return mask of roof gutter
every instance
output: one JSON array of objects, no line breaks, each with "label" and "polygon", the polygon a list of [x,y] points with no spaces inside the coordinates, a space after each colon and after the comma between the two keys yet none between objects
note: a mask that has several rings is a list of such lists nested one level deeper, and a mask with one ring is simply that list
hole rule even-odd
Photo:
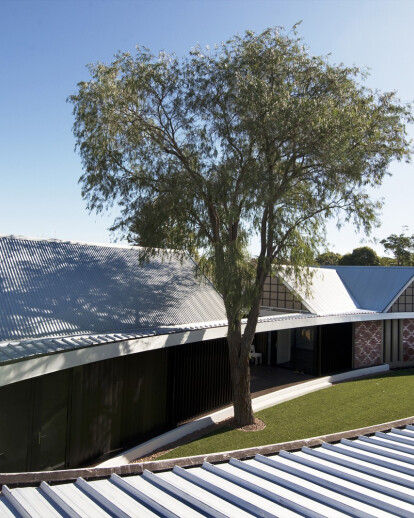
[{"label": "roof gutter", "polygon": [[[0,365],[0,386],[6,385],[66,369],[113,358],[185,344],[227,337],[227,325],[218,325],[214,327],[209,327],[144,337],[136,339],[116,341],[97,345],[93,345],[77,349],[40,356],[25,358]],[[353,313],[337,315],[306,315],[302,314],[274,317],[261,317],[256,328],[256,333],[279,330],[342,323],[399,319],[414,319],[414,313],[368,313]],[[244,322],[242,329],[246,326]]]}]

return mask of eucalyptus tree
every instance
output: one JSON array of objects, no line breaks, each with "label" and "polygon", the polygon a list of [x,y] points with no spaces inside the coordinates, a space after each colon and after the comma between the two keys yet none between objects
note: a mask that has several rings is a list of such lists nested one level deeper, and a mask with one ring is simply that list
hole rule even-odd
[{"label": "eucalyptus tree", "polygon": [[[390,251],[394,254],[395,259],[397,266],[408,266],[413,265],[414,261],[414,235],[408,236],[403,231],[400,235],[392,234],[379,242],[384,246],[385,250]],[[404,226],[402,230],[407,231],[408,227]]]},{"label": "eucalyptus tree", "polygon": [[[331,64],[327,58],[312,56],[297,35],[296,29],[288,33],[278,27],[257,34],[247,32],[211,49],[195,47],[185,59],[163,53],[155,56],[147,49],[138,47],[134,55],[126,53],[116,55],[112,63],[90,65],[90,80],[78,84],[77,92],[68,99],[74,104],[74,133],[84,168],[80,181],[90,210],[100,211],[117,202],[122,210],[113,227],[144,247],[148,256],[157,249],[188,251],[202,249],[213,281],[223,298],[228,320],[228,340],[235,420],[239,426],[254,422],[250,396],[249,354],[258,319],[261,293],[265,279],[282,259],[300,276],[303,272],[301,265],[310,264],[324,236],[325,221],[331,217],[352,221],[368,233],[377,220],[380,204],[369,197],[367,187],[380,185],[392,160],[408,159],[410,153],[404,124],[411,119],[410,107],[402,104],[393,93],[375,92],[363,86],[364,74],[357,68]],[[246,250],[254,235],[259,243],[257,260],[251,261]]]}]

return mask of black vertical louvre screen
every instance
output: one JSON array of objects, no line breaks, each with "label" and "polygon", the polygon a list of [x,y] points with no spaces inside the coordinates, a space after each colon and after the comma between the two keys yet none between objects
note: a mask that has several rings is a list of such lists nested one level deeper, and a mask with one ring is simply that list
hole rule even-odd
[{"label": "black vertical louvre screen", "polygon": [[174,365],[171,382],[172,386],[172,421],[178,424],[209,411],[227,404],[231,402],[231,389],[227,342],[224,338],[197,343],[178,346],[171,349]]},{"label": "black vertical louvre screen", "polygon": [[85,465],[156,436],[182,422],[225,405],[231,401],[231,392],[227,342],[226,338],[192,343],[105,360],[41,376],[0,388],[2,407],[0,423],[0,472],[52,469]]}]

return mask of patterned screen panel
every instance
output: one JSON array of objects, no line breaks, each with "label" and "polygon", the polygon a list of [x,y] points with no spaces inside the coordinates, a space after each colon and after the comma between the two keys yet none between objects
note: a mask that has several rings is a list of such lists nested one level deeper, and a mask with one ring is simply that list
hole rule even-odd
[{"label": "patterned screen panel", "polygon": [[307,310],[300,301],[280,280],[278,277],[272,277],[268,276],[265,281],[261,303],[262,306],[293,310],[307,311]]},{"label": "patterned screen panel", "polygon": [[414,287],[412,282],[395,302],[390,309],[389,312],[414,312]]}]

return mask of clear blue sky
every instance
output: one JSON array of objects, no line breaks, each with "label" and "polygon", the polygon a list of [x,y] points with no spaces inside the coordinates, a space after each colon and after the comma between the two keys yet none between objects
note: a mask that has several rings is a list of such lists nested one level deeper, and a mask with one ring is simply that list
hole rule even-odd
[{"label": "clear blue sky", "polygon": [[[77,0],[0,0],[0,234],[9,234],[97,242],[109,242],[114,240],[107,229],[113,220],[114,212],[102,217],[88,213],[77,182],[82,171],[79,157],[74,151],[72,107],[64,101],[75,91],[77,82],[88,79],[87,63],[98,61],[109,62],[117,51],[133,51],[136,44],[145,45],[155,52],[162,50],[183,55],[198,42],[203,46],[225,40],[248,29],[258,32],[270,26],[282,25],[289,28],[302,19],[299,32],[314,54],[331,54],[331,62],[368,67],[372,71],[367,85],[382,90],[397,90],[402,101],[413,101],[414,0]],[[392,175],[374,195],[385,199],[381,228],[374,233],[380,239],[394,232],[399,233],[405,224],[414,232],[412,221],[414,198],[414,165],[395,164],[391,168]],[[329,227],[328,240],[331,249],[344,253],[360,245],[360,239],[351,228],[344,228],[339,234],[332,223]],[[375,245],[378,252],[383,253],[381,245]]]}]

